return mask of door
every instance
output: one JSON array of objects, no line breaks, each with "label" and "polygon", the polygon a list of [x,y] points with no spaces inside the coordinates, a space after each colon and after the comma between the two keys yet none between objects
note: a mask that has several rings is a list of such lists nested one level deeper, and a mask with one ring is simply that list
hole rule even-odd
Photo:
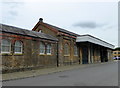
[{"label": "door", "polygon": [[84,46],[82,48],[82,64],[88,64],[88,47]]}]

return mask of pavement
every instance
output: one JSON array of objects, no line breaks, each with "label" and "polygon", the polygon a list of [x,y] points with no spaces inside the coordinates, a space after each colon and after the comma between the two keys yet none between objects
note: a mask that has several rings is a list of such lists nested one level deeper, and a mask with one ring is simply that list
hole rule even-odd
[{"label": "pavement", "polygon": [[16,72],[12,73],[0,74],[1,75],[2,75],[2,81],[7,81],[14,80],[23,79],[27,78],[34,77],[38,76],[43,75],[54,73],[65,71],[75,69],[86,67],[88,67],[98,65],[110,63],[113,63],[113,61],[111,62],[98,63],[94,64],[80,64],[74,65],[64,66],[51,68],[47,68],[34,70],[20,72]]}]

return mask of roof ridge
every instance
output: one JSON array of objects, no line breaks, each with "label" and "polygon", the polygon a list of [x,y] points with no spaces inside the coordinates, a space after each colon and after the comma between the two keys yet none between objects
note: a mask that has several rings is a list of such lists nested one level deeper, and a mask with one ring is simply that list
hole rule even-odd
[{"label": "roof ridge", "polygon": [[56,30],[61,31],[66,33],[66,31],[68,35],[69,34],[76,36],[74,35],[79,36],[81,36],[79,34],[72,32],[62,28],[58,27],[54,25],[50,24],[44,22],[44,24],[46,24],[50,26],[55,28]]},{"label": "roof ridge", "polygon": [[[12,26],[8,25],[5,24],[0,24],[1,25],[2,25],[2,27],[0,26],[0,27],[2,30],[0,31],[7,32],[17,34],[29,36],[36,37],[44,38],[52,40],[56,40],[58,39],[48,34],[38,32],[26,29],[24,29]],[[3,27],[4,25],[4,29]]]},{"label": "roof ridge", "polygon": [[2,25],[15,28],[20,29],[29,30],[27,29],[18,27],[11,25],[4,24],[0,23],[0,25]]}]

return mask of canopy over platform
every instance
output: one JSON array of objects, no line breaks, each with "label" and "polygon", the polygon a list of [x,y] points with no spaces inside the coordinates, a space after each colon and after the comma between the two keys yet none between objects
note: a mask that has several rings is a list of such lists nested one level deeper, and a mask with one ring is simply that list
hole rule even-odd
[{"label": "canopy over platform", "polygon": [[113,45],[102,40],[98,38],[94,37],[90,35],[80,35],[82,36],[78,36],[76,40],[76,42],[88,42],[92,43],[106,47],[112,49],[114,49],[114,45]]}]

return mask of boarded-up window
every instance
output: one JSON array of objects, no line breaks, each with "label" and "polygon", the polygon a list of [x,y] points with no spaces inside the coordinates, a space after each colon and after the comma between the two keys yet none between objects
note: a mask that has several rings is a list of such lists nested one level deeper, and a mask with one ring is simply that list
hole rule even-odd
[{"label": "boarded-up window", "polygon": [[1,43],[1,53],[10,53],[11,49],[11,42],[9,40],[5,39],[3,39]]},{"label": "boarded-up window", "polygon": [[45,54],[45,44],[42,42],[40,42],[40,54]]},{"label": "boarded-up window", "polygon": [[78,55],[78,51],[77,46],[74,46],[74,55],[77,56]]},{"label": "boarded-up window", "polygon": [[47,44],[47,54],[51,54],[51,44]]},{"label": "boarded-up window", "polygon": [[20,41],[16,41],[15,44],[15,53],[22,53],[22,42]]},{"label": "boarded-up window", "polygon": [[66,44],[64,46],[64,55],[69,55],[70,54],[69,50],[69,46],[70,45]]}]

